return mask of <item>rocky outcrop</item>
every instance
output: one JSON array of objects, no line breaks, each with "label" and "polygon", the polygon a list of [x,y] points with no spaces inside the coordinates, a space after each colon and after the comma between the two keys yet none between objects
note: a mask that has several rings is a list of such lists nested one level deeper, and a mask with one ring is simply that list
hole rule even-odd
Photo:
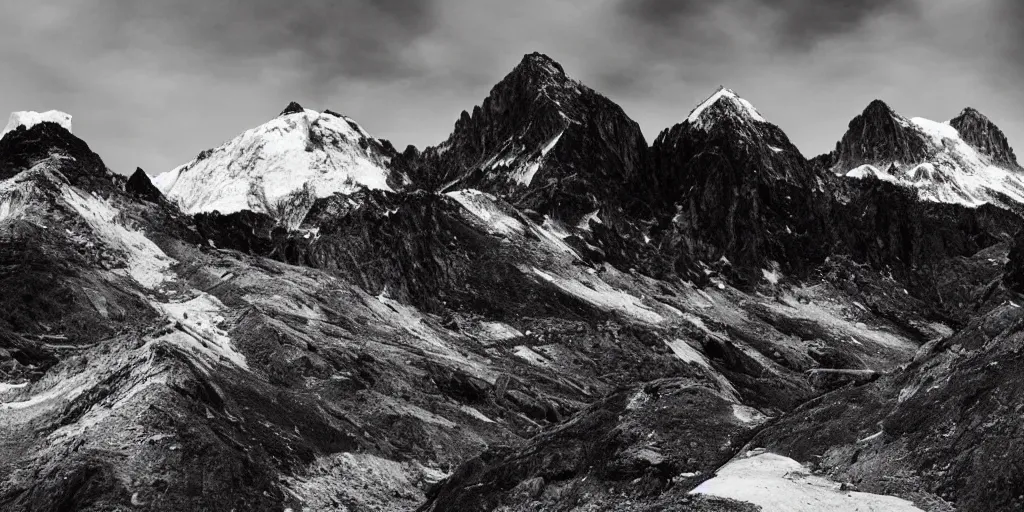
[{"label": "rocky outcrop", "polygon": [[950,121],[950,125],[958,131],[963,139],[981,153],[987,155],[998,165],[1015,168],[1020,168],[1014,152],[1003,132],[985,116],[975,109],[967,107],[959,115]]},{"label": "rocky outcrop", "polygon": [[646,200],[646,143],[638,125],[613,102],[568,76],[560,65],[545,55],[535,53],[526,56],[516,68],[492,89],[488,97],[470,113],[463,112],[450,137],[439,145],[425,150],[413,180],[421,187],[430,190],[480,189],[507,199],[518,207],[553,216],[573,225],[586,215],[599,210],[610,216],[622,208],[633,208]]},{"label": "rocky outcrop", "polygon": [[91,150],[88,144],[57,123],[43,122],[28,128],[20,126],[4,135],[0,142],[0,179],[7,179],[56,154],[60,160],[58,164],[66,178],[73,184],[94,190],[112,187],[111,174],[98,155]]},{"label": "rocky outcrop", "polygon": [[135,172],[130,176],[125,184],[125,189],[127,193],[135,195],[151,202],[159,202],[164,199],[162,194],[152,183],[148,175],[141,168],[137,168]]},{"label": "rocky outcrop", "polygon": [[834,162],[844,170],[864,164],[871,164],[875,165],[896,162],[911,163],[924,161],[930,155],[926,143],[908,120],[894,111],[881,100],[873,100],[864,111],[850,122],[848,130],[836,147],[834,154]]},{"label": "rocky outcrop", "polygon": [[292,114],[303,113],[305,109],[298,103],[292,100],[286,107],[278,116],[283,116]]}]

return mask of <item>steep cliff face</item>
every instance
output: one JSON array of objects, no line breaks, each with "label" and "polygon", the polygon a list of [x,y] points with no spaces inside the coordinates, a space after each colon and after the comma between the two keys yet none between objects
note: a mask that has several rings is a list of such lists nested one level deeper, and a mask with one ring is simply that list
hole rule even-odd
[{"label": "steep cliff face", "polygon": [[448,191],[463,188],[474,188],[503,197],[518,207],[533,210],[575,225],[585,216],[599,210],[609,213],[644,202],[646,143],[639,127],[614,103],[567,75],[561,65],[544,55],[535,53],[526,56],[516,68],[492,89],[488,97],[470,114],[464,111],[447,141],[424,151],[420,170],[413,179],[426,189]]},{"label": "steep cliff face", "polygon": [[881,100],[873,100],[863,112],[852,120],[841,141],[837,143],[835,154],[836,166],[845,169],[850,169],[869,163],[885,171],[891,163],[911,163],[924,161],[929,155],[928,147],[908,119],[898,114]]},{"label": "steep cliff face", "polygon": [[775,262],[788,270],[804,269],[822,258],[829,245],[824,230],[823,208],[827,208],[828,200],[821,180],[781,130],[768,122],[746,101],[724,87],[697,107],[685,121],[661,133],[652,146],[652,173],[656,178],[664,210],[676,212],[670,220],[668,239],[673,248],[692,261],[715,262],[723,257],[757,274]]},{"label": "steep cliff face", "polygon": [[975,109],[967,107],[959,115],[950,121],[950,125],[957,130],[962,138],[981,153],[991,158],[992,162],[998,165],[1010,168],[1020,168],[1014,152],[1003,132],[991,121],[985,116]]}]

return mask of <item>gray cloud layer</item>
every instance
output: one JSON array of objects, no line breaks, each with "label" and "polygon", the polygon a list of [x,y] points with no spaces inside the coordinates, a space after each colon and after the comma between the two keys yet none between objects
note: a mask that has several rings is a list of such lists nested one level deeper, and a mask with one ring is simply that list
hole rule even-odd
[{"label": "gray cloud layer", "polygon": [[752,101],[768,119],[783,127],[806,154],[827,151],[841,136],[848,121],[876,97],[908,115],[947,120],[969,104],[988,114],[1024,150],[1024,87],[1024,2],[1017,0],[654,0],[422,0],[296,0],[288,2],[269,0],[80,0],[0,4],[0,52],[5,72],[0,85],[0,110],[62,109],[74,114],[76,132],[88,141],[117,172],[130,172],[138,164],[151,173],[162,172],[272,116],[291,100],[348,113],[377,135],[399,144],[435,144],[447,135],[460,110],[471,108],[526,52],[543,51],[561,62],[567,71],[619,102],[650,136],[678,121],[719,84],[728,85]]}]

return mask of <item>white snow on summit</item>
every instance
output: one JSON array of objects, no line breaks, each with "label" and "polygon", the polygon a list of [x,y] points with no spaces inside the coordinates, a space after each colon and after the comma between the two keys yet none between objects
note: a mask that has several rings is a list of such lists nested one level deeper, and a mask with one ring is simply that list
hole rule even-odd
[{"label": "white snow on summit", "polygon": [[33,111],[26,111],[12,112],[10,116],[9,121],[0,136],[1,137],[9,132],[16,130],[19,126],[23,126],[27,129],[44,122],[52,122],[58,124],[70,132],[72,131],[72,116],[64,112],[53,110],[41,113]]},{"label": "white snow on summit", "polygon": [[258,127],[249,130],[219,147],[202,153],[195,160],[154,178],[152,183],[188,214],[217,211],[225,214],[248,209],[277,217],[288,216],[292,220],[303,215],[284,211],[301,204],[308,204],[307,197],[322,198],[338,193],[349,194],[365,188],[391,190],[388,184],[387,157],[378,153],[377,143],[352,119],[306,109],[302,112],[282,115]]},{"label": "white snow on summit", "polygon": [[708,120],[704,114],[707,109],[721,101],[729,102],[739,110],[753,120],[761,122],[767,121],[761,116],[750,102],[740,97],[733,91],[722,86],[718,91],[695,108],[687,118],[687,122],[705,130],[713,124],[713,120]]}]

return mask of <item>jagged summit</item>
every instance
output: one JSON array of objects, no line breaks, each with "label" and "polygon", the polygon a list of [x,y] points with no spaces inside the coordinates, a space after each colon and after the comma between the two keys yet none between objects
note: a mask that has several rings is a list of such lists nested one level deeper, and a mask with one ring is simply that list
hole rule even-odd
[{"label": "jagged summit", "polygon": [[1015,168],[1019,166],[1013,150],[1003,132],[990,120],[975,108],[967,107],[956,117],[949,121],[950,126],[956,129],[965,141],[981,153],[988,156],[998,165]]},{"label": "jagged summit", "polygon": [[557,214],[573,222],[601,208],[600,203],[628,197],[645,197],[641,194],[622,194],[622,183],[633,183],[642,172],[647,145],[638,126],[618,105],[567,75],[563,67],[546,55],[533,53],[525,56],[517,66],[494,86],[480,105],[461,115],[448,139],[440,145],[426,150],[415,181],[425,188],[447,190],[474,188],[510,198],[524,200],[524,206],[545,214],[558,210]]},{"label": "jagged summit", "polygon": [[661,132],[652,144],[650,158],[651,172],[657,180],[662,211],[677,212],[671,220],[673,234],[670,238],[690,266],[696,261],[715,261],[723,257],[742,268],[760,268],[774,260],[795,268],[815,249],[803,241],[811,238],[812,222],[817,217],[816,204],[822,202],[818,194],[820,187],[806,160],[781,129],[765,120],[750,103],[728,88],[720,87],[681,122]]},{"label": "jagged summit", "polygon": [[564,69],[559,63],[550,57],[539,52],[534,52],[524,56],[520,63],[516,67],[512,73],[537,73],[555,76],[566,76]]},{"label": "jagged summit", "polygon": [[147,173],[142,168],[137,167],[136,171],[130,176],[125,185],[125,191],[130,194],[135,195],[151,202],[159,202],[163,196],[161,192],[153,185],[151,180]]},{"label": "jagged summit", "polygon": [[69,132],[72,132],[72,116],[64,112],[55,110],[51,110],[46,112],[24,111],[12,112],[8,123],[0,135],[0,137],[20,127],[28,129],[38,124],[46,122],[54,123],[62,127]]},{"label": "jagged summit", "polygon": [[913,127],[911,121],[897,113],[883,101],[876,99],[871,102],[860,115],[851,120],[848,130],[836,147],[835,160],[839,169],[852,168],[864,164],[922,161],[928,153],[926,142]]},{"label": "jagged summit", "polygon": [[284,110],[282,110],[279,116],[283,116],[292,114],[303,113],[305,109],[298,103],[294,101],[291,101]]},{"label": "jagged summit", "polygon": [[696,107],[687,118],[686,122],[699,128],[706,129],[713,125],[715,121],[723,116],[727,116],[761,122],[767,122],[751,103],[724,86],[720,86],[714,93]]},{"label": "jagged summit", "polygon": [[958,117],[944,124],[920,117],[908,118],[896,112],[880,100],[875,100],[858,116],[852,120],[846,133],[831,156],[832,170],[835,174],[862,179],[878,179],[914,190],[922,200],[973,206],[989,203],[1015,208],[1024,202],[1024,183],[1015,171],[1019,169],[1008,143],[1000,130],[978,111],[971,108],[964,109]]}]

